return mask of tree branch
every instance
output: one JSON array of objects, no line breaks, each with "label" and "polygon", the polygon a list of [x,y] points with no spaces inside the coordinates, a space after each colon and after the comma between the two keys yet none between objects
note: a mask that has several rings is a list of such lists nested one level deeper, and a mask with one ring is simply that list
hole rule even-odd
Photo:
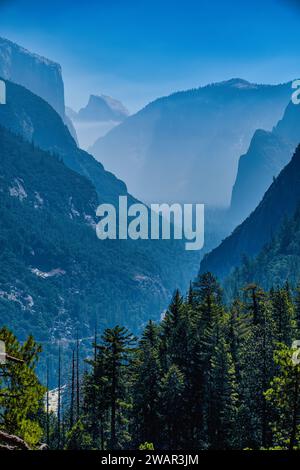
[{"label": "tree branch", "polygon": [[16,448],[16,447],[23,450],[30,450],[30,448],[26,442],[22,439],[17,436],[8,434],[2,431],[0,431],[0,442],[3,442],[7,445],[4,447],[12,447]]}]

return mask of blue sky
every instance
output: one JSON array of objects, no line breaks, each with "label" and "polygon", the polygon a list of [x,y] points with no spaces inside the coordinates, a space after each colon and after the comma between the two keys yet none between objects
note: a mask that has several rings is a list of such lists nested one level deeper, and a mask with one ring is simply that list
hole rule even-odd
[{"label": "blue sky", "polygon": [[292,0],[184,0],[109,0],[64,1],[0,0],[0,34],[36,52],[59,62],[63,68],[67,103],[76,109],[85,104],[90,93],[104,93],[122,100],[133,112],[157,97],[182,89],[197,87],[210,82],[239,77],[255,82],[276,83],[299,77],[300,53],[300,1]]}]

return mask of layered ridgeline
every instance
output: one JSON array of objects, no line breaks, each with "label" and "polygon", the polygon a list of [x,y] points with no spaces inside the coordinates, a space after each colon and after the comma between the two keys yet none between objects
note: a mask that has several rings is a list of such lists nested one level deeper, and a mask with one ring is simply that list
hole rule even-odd
[{"label": "layered ridgeline", "polygon": [[240,158],[236,180],[233,188],[230,212],[230,216],[232,220],[238,223],[251,213],[261,200],[265,192],[272,182],[273,178],[277,176],[282,169],[290,160],[296,147],[300,141],[300,107],[292,104],[292,101],[288,106],[283,117],[271,132],[261,130],[257,130],[252,139],[247,153]]},{"label": "layered ridgeline", "polygon": [[111,171],[126,181],[129,191],[145,201],[182,202],[203,202],[210,205],[229,205],[232,188],[236,174],[238,159],[247,149],[254,132],[258,127],[270,130],[281,117],[288,103],[291,93],[290,84],[274,86],[252,84],[240,79],[232,80],[178,93],[156,100],[112,130],[104,137],[98,140],[90,149],[91,153]]},{"label": "layered ridgeline", "polygon": [[0,77],[18,84],[22,85],[35,94],[41,97],[51,105],[63,119],[66,123],[74,138],[76,138],[76,134],[71,121],[65,114],[64,85],[62,77],[61,65],[46,58],[33,53],[18,45],[4,38],[0,37]]},{"label": "layered ridgeline", "polygon": [[[150,317],[159,317],[176,284],[185,288],[199,254],[185,252],[183,241],[138,240],[98,241],[93,228],[96,206],[102,202],[117,204],[120,195],[127,195],[130,203],[135,200],[127,193],[125,184],[108,172],[90,155],[77,147],[62,119],[46,102],[21,86],[7,82],[7,104],[0,107],[0,124],[15,134],[11,134],[1,130],[1,178],[3,203],[1,207],[6,211],[0,218],[3,223],[2,246],[2,256],[6,263],[5,273],[2,278],[1,289],[6,314],[5,319],[18,333],[28,332],[36,326],[35,335],[38,339],[53,334],[58,336],[68,334],[68,328],[77,324],[76,319],[81,315],[79,323],[80,335],[86,335],[98,311],[103,324],[124,323],[135,331]],[[55,322],[52,329],[44,327],[55,318],[60,326],[60,332]],[[29,299],[28,304],[18,301],[20,296]],[[17,287],[22,272],[22,288]],[[17,227],[17,242],[12,233]],[[39,253],[39,246],[43,255],[34,255],[29,253]],[[39,146],[48,152],[38,150]],[[10,231],[5,230],[9,224]],[[16,320],[22,318],[22,323]],[[10,314],[11,309],[16,313]]]},{"label": "layered ridgeline", "polygon": [[232,270],[240,265],[245,257],[253,257],[259,253],[261,249],[275,237],[278,230],[285,219],[293,216],[300,202],[300,148],[298,147],[292,159],[273,182],[265,194],[261,202],[246,220],[234,230],[232,234],[228,237],[215,249],[204,258],[201,263],[201,272],[210,271],[223,280]]}]

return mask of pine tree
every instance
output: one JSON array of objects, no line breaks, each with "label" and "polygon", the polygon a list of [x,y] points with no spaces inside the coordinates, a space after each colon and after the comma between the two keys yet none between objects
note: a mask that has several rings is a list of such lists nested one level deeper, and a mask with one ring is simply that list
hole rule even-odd
[{"label": "pine tree", "polygon": [[277,337],[278,341],[287,344],[291,344],[292,340],[293,330],[294,309],[290,295],[289,289],[285,288],[280,288],[271,292],[271,297],[273,309],[273,317],[276,323]]},{"label": "pine tree", "polygon": [[180,346],[179,342],[178,344],[180,323],[182,319],[183,299],[178,289],[177,289],[174,294],[170,305],[163,319],[162,324],[161,346],[163,357],[163,366],[166,371],[172,363],[176,363],[181,356]]},{"label": "pine tree", "polygon": [[131,333],[129,333],[127,329],[123,327],[116,326],[115,328],[106,330],[102,336],[103,345],[98,347],[104,354],[104,360],[106,368],[106,376],[108,383],[108,390],[110,398],[110,449],[115,449],[119,448],[122,441],[122,425],[118,430],[117,421],[122,423],[122,408],[126,407],[126,388],[128,381],[127,371],[129,358],[133,351],[133,346],[135,343],[135,339]]},{"label": "pine tree", "polygon": [[209,315],[211,309],[214,304],[221,304],[222,292],[220,286],[216,278],[212,274],[208,272],[198,276],[197,280],[193,284],[193,297],[195,302],[199,305],[205,305]]},{"label": "pine tree", "polygon": [[215,348],[210,361],[209,384],[209,389],[210,393],[208,411],[208,419],[209,443],[211,448],[216,449],[228,449],[237,447],[238,437],[238,428],[237,424],[238,420],[239,405],[238,386],[234,362],[229,347],[226,343],[225,339],[221,338],[218,344]]},{"label": "pine tree", "polygon": [[160,382],[162,375],[159,353],[159,329],[151,320],[145,329],[137,350],[134,365],[133,405],[132,415],[133,415],[134,426],[137,448],[140,443],[147,442],[153,443],[155,448],[159,445],[160,425],[159,395],[160,393]]},{"label": "pine tree", "polygon": [[270,387],[265,394],[266,399],[270,404],[273,409],[275,417],[272,424],[273,436],[273,446],[291,450],[300,448],[300,363],[293,361],[293,355],[296,352],[283,344],[274,354],[275,363],[279,369],[272,381]]},{"label": "pine tree", "polygon": [[161,381],[160,405],[161,409],[163,430],[162,435],[163,445],[166,450],[181,449],[181,427],[183,422],[184,416],[182,404],[182,395],[184,388],[184,376],[176,365],[173,364],[164,376]]},{"label": "pine tree", "polygon": [[39,415],[43,409],[43,400],[46,390],[40,383],[35,371],[41,350],[41,348],[34,340],[31,335],[22,346],[13,334],[5,327],[0,330],[0,340],[5,342],[7,356],[12,359],[7,359],[6,363],[0,365],[0,396],[1,420],[0,429],[23,438],[32,447],[36,446],[42,436],[42,430],[39,423]]},{"label": "pine tree", "polygon": [[105,352],[95,343],[94,359],[86,362],[91,365],[92,371],[85,375],[83,383],[83,414],[82,418],[86,429],[91,436],[91,442],[92,448],[104,450],[107,448],[108,434],[108,413],[110,404],[109,385],[106,373]]},{"label": "pine tree", "polygon": [[241,377],[240,388],[243,404],[241,411],[241,420],[248,424],[244,429],[244,434],[243,439],[245,443],[245,447],[255,448],[266,447],[270,441],[270,430],[268,424],[268,408],[263,394],[267,389],[274,373],[273,353],[276,339],[276,331],[271,304],[263,293],[257,301],[256,308],[256,315],[252,313],[253,323],[250,331],[243,343],[240,349],[239,360],[240,373]]}]

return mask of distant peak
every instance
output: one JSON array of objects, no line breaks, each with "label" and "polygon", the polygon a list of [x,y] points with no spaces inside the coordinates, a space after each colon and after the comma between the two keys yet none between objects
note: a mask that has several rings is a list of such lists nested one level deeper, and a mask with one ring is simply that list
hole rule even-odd
[{"label": "distant peak", "polygon": [[87,105],[79,111],[78,116],[79,120],[102,121],[122,121],[129,116],[129,112],[125,106],[119,101],[109,96],[103,94],[99,95],[91,94]]},{"label": "distant peak", "polygon": [[257,84],[253,84],[246,80],[239,78],[233,78],[231,79],[219,82],[213,84],[213,86],[218,86],[234,88],[240,88],[254,89],[259,87],[259,85]]},{"label": "distant peak", "polygon": [[112,110],[128,116],[129,112],[127,108],[122,104],[122,102],[107,95],[102,94],[100,95],[95,95],[91,94],[90,97],[89,101],[91,102],[96,101],[104,101],[108,106]]}]

